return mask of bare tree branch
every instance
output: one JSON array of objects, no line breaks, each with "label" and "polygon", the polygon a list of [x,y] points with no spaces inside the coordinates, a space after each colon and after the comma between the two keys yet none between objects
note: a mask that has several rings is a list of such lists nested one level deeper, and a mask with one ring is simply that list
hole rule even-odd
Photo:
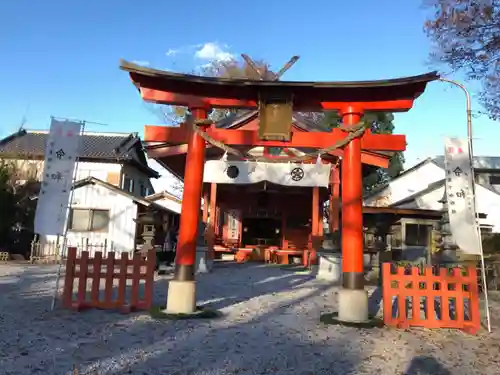
[{"label": "bare tree branch", "polygon": [[424,29],[433,43],[433,49],[430,55],[432,63],[448,65],[455,72],[463,72],[468,79],[480,81],[482,86],[479,98],[489,117],[496,120],[500,119],[500,97],[497,93],[500,89],[500,0],[424,0],[424,7],[434,11],[432,15],[425,23]]}]

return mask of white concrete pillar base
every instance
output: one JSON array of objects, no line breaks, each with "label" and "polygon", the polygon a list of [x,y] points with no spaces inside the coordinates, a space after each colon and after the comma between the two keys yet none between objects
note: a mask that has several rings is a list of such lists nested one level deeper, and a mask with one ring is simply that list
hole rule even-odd
[{"label": "white concrete pillar base", "polygon": [[182,281],[170,280],[168,286],[167,304],[165,313],[170,314],[192,314],[196,312],[196,281]]},{"label": "white concrete pillar base", "polygon": [[368,294],[366,290],[340,289],[338,293],[338,320],[343,322],[354,323],[363,323],[369,321],[368,308]]}]

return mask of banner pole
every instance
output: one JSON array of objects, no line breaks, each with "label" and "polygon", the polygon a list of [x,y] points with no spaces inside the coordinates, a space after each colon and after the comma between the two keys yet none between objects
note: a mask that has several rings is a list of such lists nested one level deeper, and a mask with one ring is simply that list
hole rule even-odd
[{"label": "banner pole", "polygon": [[485,305],[485,309],[487,321],[487,328],[489,333],[491,333],[491,323],[488,294],[485,263],[482,243],[482,239],[479,221],[476,208],[476,194],[475,177],[473,159],[473,137],[472,118],[471,101],[469,92],[464,85],[456,81],[440,77],[440,81],[449,83],[458,87],[465,93],[466,99],[467,132],[469,157],[469,160],[471,167],[472,174],[471,179],[471,186],[473,201],[472,201],[475,217],[475,228],[478,233],[479,242],[478,244],[480,252],[481,268],[481,274]]},{"label": "banner pole", "polygon": [[69,216],[73,199],[74,193],[74,184],[76,180],[77,176],[80,158],[79,154],[81,150],[82,138],[80,138],[84,135],[85,127],[85,121],[81,122],[79,145],[78,150],[78,155],[75,161],[75,166],[71,182],[71,188],[68,201],[68,205],[66,208],[66,216],[63,236],[62,247],[61,245],[62,250],[59,258],[59,262],[54,292],[51,305],[51,310],[52,312],[55,308],[57,297],[59,291],[59,287],[62,269],[62,256],[67,253],[67,234],[69,226]]}]

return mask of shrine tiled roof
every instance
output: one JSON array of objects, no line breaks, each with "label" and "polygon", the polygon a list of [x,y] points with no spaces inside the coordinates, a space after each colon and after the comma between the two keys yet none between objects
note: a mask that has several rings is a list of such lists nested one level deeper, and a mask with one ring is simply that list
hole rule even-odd
[{"label": "shrine tiled roof", "polygon": [[[243,110],[232,114],[215,123],[217,128],[226,129],[234,129],[244,125],[258,118],[259,114],[259,110]],[[330,129],[319,122],[312,121],[304,115],[298,112],[295,112],[292,119],[295,126],[307,132],[328,132]],[[378,151],[372,153],[390,157],[395,153],[390,151]]]},{"label": "shrine tiled roof", "polygon": [[[157,176],[156,172],[148,167],[146,157],[143,150],[140,138],[134,133],[127,134],[92,133],[82,135],[80,154],[80,158],[89,161],[123,161],[132,163],[146,172],[153,177]],[[48,133],[44,131],[33,131],[21,130],[0,140],[0,158],[15,158],[22,159],[26,158],[41,159],[44,157],[46,145],[48,138]]]},{"label": "shrine tiled roof", "polygon": [[[238,112],[234,113],[223,119],[219,121],[216,125],[217,128],[226,129],[237,128],[242,125],[253,120],[258,118],[259,114],[259,110],[243,110]],[[311,132],[328,131],[329,129],[318,123],[311,121],[304,116],[299,113],[293,113],[293,122],[295,125],[303,130]]]}]

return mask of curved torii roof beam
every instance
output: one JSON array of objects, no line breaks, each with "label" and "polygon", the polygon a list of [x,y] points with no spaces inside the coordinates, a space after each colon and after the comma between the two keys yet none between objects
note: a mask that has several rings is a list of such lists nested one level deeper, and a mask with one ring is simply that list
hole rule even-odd
[{"label": "curved torii roof beam", "polygon": [[294,111],[311,111],[334,110],[339,109],[349,103],[362,103],[365,111],[388,111],[395,112],[408,111],[412,106],[414,100],[424,92],[427,83],[438,79],[439,75],[435,72],[409,77],[385,80],[342,82],[311,82],[238,80],[225,78],[203,77],[193,75],[176,73],[143,67],[122,60],[120,68],[129,73],[132,80],[141,93],[142,98],[147,101],[161,104],[178,105],[196,107],[257,108],[259,96],[262,92],[272,92],[278,94],[292,94]]}]

